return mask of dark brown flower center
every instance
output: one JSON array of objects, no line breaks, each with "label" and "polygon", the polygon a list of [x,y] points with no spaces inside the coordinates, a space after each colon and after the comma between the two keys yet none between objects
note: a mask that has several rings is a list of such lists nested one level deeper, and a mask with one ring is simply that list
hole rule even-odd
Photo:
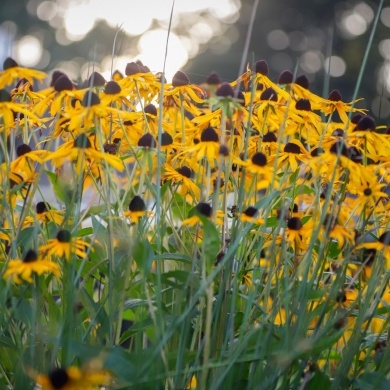
[{"label": "dark brown flower center", "polygon": [[260,152],[258,152],[253,155],[251,160],[253,164],[259,166],[263,167],[266,166],[267,162],[267,158],[266,155]]},{"label": "dark brown flower center", "polygon": [[303,225],[301,219],[297,217],[293,217],[289,219],[287,223],[288,228],[292,230],[299,230],[301,229]]},{"label": "dark brown flower center", "polygon": [[81,104],[84,107],[88,107],[101,104],[100,103],[100,99],[99,96],[95,93],[91,91],[87,91],[84,95]]},{"label": "dark brown flower center", "polygon": [[88,80],[88,86],[91,87],[97,87],[104,86],[106,82],[106,81],[102,75],[98,72],[94,71],[90,76]]},{"label": "dark brown flower center", "polygon": [[64,74],[60,75],[59,76],[54,83],[54,90],[58,92],[61,92],[67,90],[73,90],[74,87],[73,84],[69,78]]},{"label": "dark brown flower center", "polygon": [[263,142],[269,143],[272,142],[277,142],[277,138],[275,134],[276,133],[270,132],[269,132],[263,136]]},{"label": "dark brown flower center", "polygon": [[188,167],[187,166],[183,166],[177,169],[177,171],[178,173],[187,178],[191,178],[192,174],[192,170]]},{"label": "dark brown flower center", "polygon": [[201,142],[218,142],[219,140],[218,134],[217,133],[213,127],[209,126],[202,132],[201,137]]},{"label": "dark brown flower center", "polygon": [[300,147],[294,143],[287,143],[284,148],[284,152],[289,153],[296,154],[300,154],[301,152]]},{"label": "dark brown flower center", "polygon": [[335,90],[331,91],[328,97],[328,100],[333,101],[341,101],[342,99],[342,97],[339,91],[338,90]]},{"label": "dark brown flower center", "polygon": [[212,208],[208,203],[202,202],[195,207],[197,212],[207,217],[211,217],[212,213]]},{"label": "dark brown flower center", "polygon": [[257,73],[267,76],[269,71],[269,68],[267,62],[264,60],[258,60],[254,65],[254,71]]},{"label": "dark brown flower center", "polygon": [[70,379],[68,374],[65,369],[59,368],[54,368],[48,375],[49,380],[54,389],[61,389],[68,383]]},{"label": "dark brown flower center", "polygon": [[300,86],[306,89],[309,89],[310,83],[308,77],[306,75],[302,74],[303,75],[300,75],[296,78],[295,83]]},{"label": "dark brown flower center", "polygon": [[277,102],[278,99],[276,91],[271,87],[270,87],[266,89],[265,89],[260,96],[260,100],[271,101]]},{"label": "dark brown flower center", "polygon": [[138,146],[148,148],[155,148],[156,146],[156,141],[152,135],[153,134],[147,133],[142,136],[141,137],[138,142]]},{"label": "dark brown flower center", "polygon": [[216,95],[220,97],[233,97],[234,95],[234,91],[230,84],[226,82],[223,82],[219,87],[216,92]]},{"label": "dark brown flower center", "polygon": [[173,143],[173,139],[171,135],[169,133],[165,132],[164,131],[161,135],[161,145],[163,146],[167,146],[172,144]]},{"label": "dark brown flower center", "polygon": [[153,116],[157,116],[157,109],[155,105],[151,104],[144,106],[144,112]]},{"label": "dark brown flower center", "polygon": [[370,188],[366,188],[365,190],[364,188],[364,194],[365,196],[369,196],[372,195],[372,190]]},{"label": "dark brown flower center", "polygon": [[133,197],[129,204],[129,211],[134,212],[141,212],[146,210],[146,205],[144,201],[140,196],[137,195]]},{"label": "dark brown flower center", "polygon": [[175,87],[185,86],[190,84],[190,81],[188,77],[185,73],[181,71],[177,71],[173,77],[172,80],[172,86]]},{"label": "dark brown flower center", "polygon": [[16,152],[17,156],[20,157],[28,153],[32,150],[30,146],[26,144],[22,144],[18,146]]},{"label": "dark brown flower center", "polygon": [[36,261],[38,258],[37,252],[31,249],[29,249],[25,254],[23,258],[23,262],[26,263],[28,263]]},{"label": "dark brown flower center", "polygon": [[37,214],[41,214],[48,211],[51,208],[50,205],[46,202],[41,201],[36,204],[36,212]]},{"label": "dark brown flower center", "polygon": [[245,215],[249,217],[253,217],[258,213],[258,209],[254,208],[256,207],[249,206],[244,212]]},{"label": "dark brown flower center", "polygon": [[295,106],[297,110],[307,111],[311,111],[311,104],[309,100],[308,99],[304,99],[302,98],[297,101]]},{"label": "dark brown flower center", "polygon": [[378,241],[387,246],[390,246],[390,231],[387,231],[381,235],[378,240]]},{"label": "dark brown flower center", "polygon": [[128,76],[142,72],[138,64],[134,62],[131,62],[126,65],[125,72],[126,76]]},{"label": "dark brown flower center", "polygon": [[218,85],[222,82],[221,81],[220,77],[217,72],[211,72],[208,77],[207,76],[206,83],[209,85]]},{"label": "dark brown flower center", "polygon": [[61,230],[57,233],[56,237],[59,242],[64,243],[69,243],[71,240],[71,233],[67,230]]},{"label": "dark brown flower center", "polygon": [[109,81],[106,85],[104,89],[104,93],[111,95],[113,95],[117,94],[121,92],[121,88],[117,82],[115,81]]},{"label": "dark brown flower center", "polygon": [[285,70],[281,72],[278,79],[278,83],[283,85],[286,84],[291,84],[293,81],[293,74],[292,72],[288,70]]}]

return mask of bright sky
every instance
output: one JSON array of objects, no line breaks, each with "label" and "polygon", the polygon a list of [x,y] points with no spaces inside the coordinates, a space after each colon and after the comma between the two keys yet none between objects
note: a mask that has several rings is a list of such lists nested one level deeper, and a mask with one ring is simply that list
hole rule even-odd
[{"label": "bright sky", "polygon": [[[114,69],[124,71],[126,63],[139,59],[153,71],[162,71],[167,38],[167,33],[172,4],[172,0],[145,0],[141,1],[119,0],[59,0],[55,1],[39,0],[29,0],[28,10],[57,29],[55,37],[59,45],[67,45],[75,41],[82,40],[93,28],[97,22],[103,20],[111,27],[115,29],[120,26],[121,32],[127,35],[132,42],[137,42],[126,49],[114,58]],[[224,33],[224,26],[237,20],[239,16],[241,2],[237,0],[175,0],[172,25],[169,42],[168,55],[166,66],[166,76],[169,81],[175,72],[185,65],[187,61],[198,53],[202,45],[207,44],[214,36]],[[50,58],[37,37],[30,35],[19,40],[16,44],[15,59],[25,66],[37,67],[42,68],[42,57],[46,56],[46,67]],[[110,79],[111,59],[111,54],[99,64],[94,65],[96,70],[100,71],[106,78]],[[72,77],[78,77],[75,73],[81,67],[71,59],[60,64],[62,69]],[[92,66],[82,68],[84,79]]]}]

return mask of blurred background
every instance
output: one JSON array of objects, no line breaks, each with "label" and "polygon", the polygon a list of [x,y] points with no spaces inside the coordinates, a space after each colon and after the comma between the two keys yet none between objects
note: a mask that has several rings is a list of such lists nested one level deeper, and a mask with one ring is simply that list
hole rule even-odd
[{"label": "blurred background", "polygon": [[[127,62],[140,60],[154,72],[162,71],[172,0],[145,0],[141,1],[121,0],[0,0],[0,65],[8,55],[12,57],[21,65],[50,72],[59,68],[71,78],[80,81],[86,79],[93,70],[99,71],[108,81],[112,71],[117,69],[123,73]],[[245,62],[250,63],[263,58],[268,62],[271,78],[276,82],[280,72],[286,69],[306,74],[311,82],[311,90],[323,96],[333,89],[339,89],[344,101],[349,102],[352,98],[358,75],[380,0],[289,0],[267,1],[259,1],[248,56]],[[167,81],[179,69],[185,71],[193,83],[202,83],[211,71],[218,71],[222,80],[231,81],[237,79],[254,0],[176,0],[174,9],[166,69]],[[390,120],[390,4],[385,0],[359,95],[366,100],[358,107],[366,107],[382,124]]]}]

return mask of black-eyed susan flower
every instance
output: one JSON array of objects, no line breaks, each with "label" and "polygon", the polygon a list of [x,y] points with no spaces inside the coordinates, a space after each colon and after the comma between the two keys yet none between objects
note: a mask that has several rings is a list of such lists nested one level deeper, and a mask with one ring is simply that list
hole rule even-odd
[{"label": "black-eyed susan flower", "polygon": [[124,213],[124,215],[130,219],[132,223],[137,224],[141,218],[147,215],[148,213],[146,205],[144,201],[139,195],[135,195],[132,199],[129,204],[129,210]]},{"label": "black-eyed susan flower", "polygon": [[15,283],[19,284],[22,283],[22,280],[32,283],[33,279],[32,278],[33,274],[39,275],[46,274],[51,274],[57,277],[61,276],[60,275],[60,270],[59,265],[51,261],[49,261],[39,257],[37,253],[31,249],[25,253],[22,260],[18,259],[10,260],[4,273],[3,277],[6,278],[12,277]]},{"label": "black-eyed susan flower", "polygon": [[121,107],[129,108],[135,111],[135,108],[128,98],[128,92],[125,90],[123,90],[117,81],[112,80],[112,81],[107,82],[100,96],[101,101],[103,105],[107,106],[109,105],[113,106],[117,108],[123,108]]},{"label": "black-eyed susan flower", "polygon": [[[127,111],[121,110],[102,103],[98,94],[90,90],[87,90],[82,97],[80,105],[74,108],[67,106],[62,113],[62,117],[65,119],[69,119],[68,125],[68,130],[72,131],[76,135],[83,131],[87,131],[98,125],[103,131],[110,128],[109,124],[113,121],[120,121],[122,122],[127,119],[128,114]],[[106,135],[108,136],[110,132],[106,131]]]},{"label": "black-eyed susan flower", "polygon": [[102,389],[102,386],[109,386],[113,377],[107,370],[91,370],[93,369],[84,370],[75,366],[71,366],[66,369],[64,368],[55,368],[45,375],[41,374],[35,375],[35,380],[37,385],[41,386],[42,390],[95,390]]},{"label": "black-eyed susan flower", "polygon": [[359,112],[364,114],[367,110],[359,109],[354,107],[355,103],[362,99],[358,99],[352,102],[348,103],[344,103],[342,100],[342,96],[338,90],[332,90],[326,100],[317,96],[311,98],[313,109],[319,110],[327,116],[331,115],[336,112],[337,112],[341,120],[344,124],[348,124],[348,114],[353,113]]},{"label": "black-eyed susan flower", "polygon": [[81,92],[76,90],[74,85],[67,75],[59,71],[55,71],[52,75],[52,79],[50,87],[39,92],[45,97],[41,101],[36,104],[33,110],[34,113],[42,117],[49,108],[50,116],[60,115],[64,107],[71,107],[73,99],[81,100]]},{"label": "black-eyed susan flower", "polygon": [[253,189],[260,190],[268,188],[271,183],[277,184],[277,179],[274,175],[274,170],[272,166],[268,165],[268,159],[266,155],[261,152],[257,152],[251,156],[251,158],[247,161],[242,161],[239,159],[235,160],[237,164],[245,167],[245,185],[247,190]]},{"label": "black-eyed susan flower", "polygon": [[364,248],[368,249],[375,249],[377,252],[382,254],[385,261],[385,269],[389,269],[390,267],[390,231],[385,231],[378,237],[377,241],[371,242],[364,242],[360,244],[355,248],[358,249]]},{"label": "black-eyed susan flower", "polygon": [[298,168],[299,163],[307,163],[311,158],[311,156],[300,141],[296,139],[289,141],[284,147],[283,150],[284,151],[279,153],[278,157],[278,169],[285,165],[289,166],[294,173]]},{"label": "black-eyed susan flower", "polygon": [[260,217],[259,216],[259,210],[252,206],[248,206],[243,212],[239,214],[239,219],[243,222],[257,224],[262,224],[264,223],[264,219]]},{"label": "black-eyed susan flower", "polygon": [[59,226],[63,223],[64,217],[63,212],[52,208],[48,202],[41,201],[36,204],[35,209],[36,213],[34,217],[32,216],[26,216],[23,222],[23,227],[30,226],[28,225],[33,225],[35,221],[37,221],[43,224],[47,224],[48,222],[52,222]]},{"label": "black-eyed susan flower", "polygon": [[84,164],[88,161],[103,165],[106,163],[119,171],[123,171],[124,167],[123,163],[118,157],[108,153],[101,152],[93,147],[93,144],[90,138],[86,135],[82,133],[74,141],[70,141],[60,146],[56,151],[49,154],[45,159],[46,162],[51,160],[54,166],[59,167],[70,161],[76,163],[77,167],[77,172],[82,172],[84,169],[83,162]]},{"label": "black-eyed susan flower", "polygon": [[0,127],[0,131],[5,128],[8,131],[14,124],[16,115],[22,115],[33,120],[37,123],[42,123],[37,116],[29,110],[27,104],[23,103],[19,103],[13,102],[11,94],[5,89],[0,89],[0,117],[5,127]]},{"label": "black-eyed susan flower", "polygon": [[184,154],[188,155],[190,159],[196,162],[206,158],[209,163],[211,167],[214,167],[219,156],[220,144],[218,135],[216,131],[213,127],[209,126],[202,132],[201,137],[199,142],[192,146],[186,147],[184,151],[178,154],[177,157],[178,157]]},{"label": "black-eyed susan flower", "polygon": [[194,226],[199,223],[201,223],[201,218],[199,218],[199,214],[200,215],[209,219],[211,219],[213,214],[213,210],[210,204],[209,204],[205,202],[201,202],[196,205],[194,209],[192,209],[192,215],[187,218],[187,219],[183,220],[182,225],[189,226]]},{"label": "black-eyed susan flower", "polygon": [[203,103],[204,99],[202,98],[204,93],[203,89],[196,85],[190,83],[190,81],[188,77],[185,73],[181,71],[177,71],[173,77],[171,85],[167,84],[167,90],[164,92],[164,96],[180,96],[187,101],[187,102],[191,100],[196,103]]},{"label": "black-eyed susan flower", "polygon": [[47,244],[39,246],[39,252],[43,254],[46,257],[54,256],[60,258],[64,258],[68,261],[71,259],[72,253],[80,258],[85,259],[87,256],[86,250],[91,246],[90,244],[77,237],[73,237],[70,231],[64,229],[59,231],[54,239],[49,239]]},{"label": "black-eyed susan flower", "polygon": [[345,210],[344,212],[340,212],[338,216],[336,217],[330,214],[327,214],[321,227],[320,232],[319,238],[322,240],[332,239],[337,241],[337,244],[339,248],[343,247],[345,243],[352,245],[355,239],[355,230],[351,221],[346,220]]},{"label": "black-eyed susan flower", "polygon": [[119,80],[116,80],[120,87],[126,91],[129,97],[130,101],[139,101],[140,99],[144,100],[145,104],[151,103],[159,94],[161,87],[161,83],[158,77],[152,73],[149,69],[138,62],[131,62],[126,65],[125,72],[125,77]]},{"label": "black-eyed susan flower", "polygon": [[310,219],[303,225],[302,219],[298,217],[292,217],[287,220],[287,225],[285,231],[285,239],[288,244],[298,252],[307,249],[313,230],[313,226],[312,219]]},{"label": "black-eyed susan flower", "polygon": [[176,184],[180,184],[180,188],[179,188],[178,192],[183,195],[190,193],[195,199],[200,199],[200,188],[196,185],[192,179],[194,175],[194,171],[189,167],[184,165],[178,168],[174,169],[168,164],[164,164],[164,172],[162,176],[163,180],[170,180]]},{"label": "black-eyed susan flower", "polygon": [[[350,192],[357,196],[354,203],[359,206],[357,210],[361,211],[363,206],[368,206],[374,209],[383,203],[379,202],[382,197],[384,200],[388,199],[388,194],[383,191],[384,187],[386,187],[386,183],[380,183],[372,169],[366,167],[366,175],[360,175],[356,178],[354,178],[355,175],[352,176],[353,178],[347,188]],[[371,175],[368,173],[371,172]]]},{"label": "black-eyed susan flower", "polygon": [[39,80],[45,79],[46,75],[44,72],[27,68],[21,67],[18,64],[13,58],[7,57],[3,63],[3,71],[0,71],[0,88],[4,88],[12,84],[15,80],[22,79],[26,79],[32,84],[34,79]]},{"label": "black-eyed susan flower", "polygon": [[34,163],[43,164],[45,157],[50,153],[45,150],[32,150],[30,146],[26,144],[20,144],[16,150],[17,158],[10,163],[10,167],[11,171],[20,176],[27,181],[32,178],[35,173]]}]

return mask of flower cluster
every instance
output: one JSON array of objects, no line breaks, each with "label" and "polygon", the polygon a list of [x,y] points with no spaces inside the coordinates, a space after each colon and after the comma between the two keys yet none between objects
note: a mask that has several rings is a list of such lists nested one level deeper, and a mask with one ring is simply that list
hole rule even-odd
[{"label": "flower cluster", "polygon": [[[239,280],[241,290],[251,294],[262,316],[275,326],[291,326],[299,321],[289,302],[278,296],[282,281],[287,294],[290,285],[304,281],[321,290],[321,298],[307,299],[303,310],[311,315],[305,336],[309,337],[332,324],[334,331],[342,330],[329,349],[339,355],[355,329],[357,302],[363,302],[369,290],[367,285],[373,272],[382,283],[390,267],[389,187],[390,127],[378,126],[366,110],[358,108],[359,101],[344,102],[339,91],[333,90],[326,99],[312,93],[306,76],[283,71],[275,83],[268,76],[268,65],[263,59],[250,66],[242,76],[233,82],[223,82],[215,71],[200,86],[191,83],[187,75],[179,70],[168,84],[162,74],[155,74],[140,62],[129,62],[123,74],[117,70],[108,81],[95,71],[84,83],[77,85],[61,71],[53,71],[49,88],[37,89],[38,81],[46,77],[44,73],[21,67],[8,57],[0,74],[0,200],[2,204],[0,233],[2,277],[16,292],[19,285],[43,282],[60,292],[70,275],[83,284],[117,274],[125,279],[124,290],[129,289],[128,280],[139,281],[142,273],[163,272],[156,259],[166,253],[176,253],[169,266],[181,270],[176,255],[190,256],[199,275],[228,270],[231,283]],[[366,334],[377,335],[376,341],[387,331],[388,321],[378,314],[364,324]],[[376,303],[371,311],[389,306],[389,295],[385,287],[366,297]],[[332,369],[336,362],[320,353],[315,364]],[[76,368],[69,374],[62,370],[55,373],[74,380],[83,375]],[[124,257],[131,264],[124,276],[117,265]],[[98,198],[98,205],[86,207],[92,195]],[[45,378],[44,388],[59,388]],[[366,342],[360,352],[376,349]],[[59,205],[57,210],[48,204],[54,197]],[[215,294],[224,287],[215,281]],[[258,319],[254,314],[251,325],[256,326]],[[336,308],[333,314],[327,308],[331,304]],[[213,248],[206,247],[214,236]],[[335,285],[340,294],[333,297]],[[36,202],[37,192],[43,198]],[[232,255],[234,241],[238,245]],[[83,318],[84,324],[94,320]],[[98,288],[108,288],[103,282]]]}]

